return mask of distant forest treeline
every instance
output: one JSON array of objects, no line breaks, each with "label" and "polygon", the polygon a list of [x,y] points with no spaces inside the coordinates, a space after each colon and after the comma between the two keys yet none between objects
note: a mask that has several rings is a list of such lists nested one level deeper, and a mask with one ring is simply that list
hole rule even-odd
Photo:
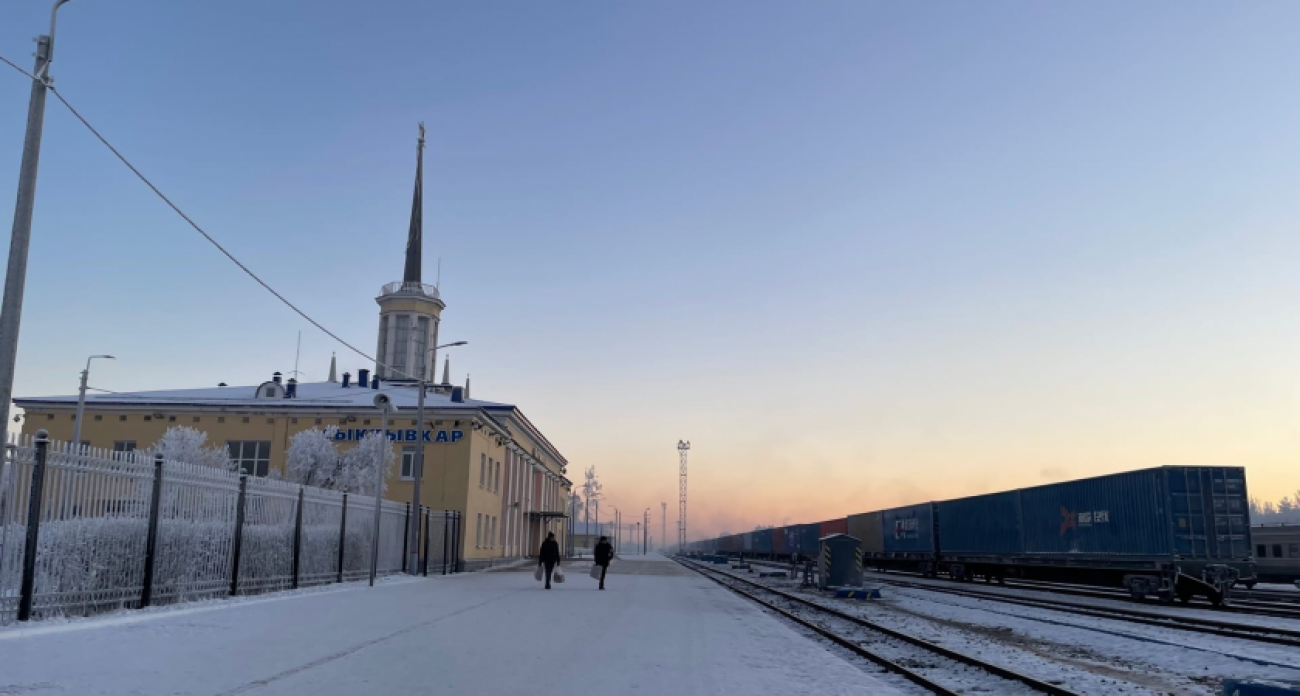
[{"label": "distant forest treeline", "polygon": [[1251,524],[1300,523],[1300,489],[1292,496],[1285,496],[1275,503],[1270,501],[1262,501],[1254,496],[1250,500]]}]

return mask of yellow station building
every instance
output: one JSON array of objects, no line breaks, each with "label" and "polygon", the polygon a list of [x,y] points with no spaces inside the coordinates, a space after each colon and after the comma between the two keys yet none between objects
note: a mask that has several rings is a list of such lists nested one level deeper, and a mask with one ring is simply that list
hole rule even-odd
[{"label": "yellow station building", "polygon": [[[290,437],[306,429],[336,426],[336,446],[345,451],[368,431],[381,429],[384,416],[375,403],[386,397],[391,406],[386,426],[397,459],[387,476],[387,499],[412,502],[416,452],[423,445],[424,464],[419,503],[434,510],[454,510],[463,513],[462,551],[469,571],[534,554],[548,531],[554,531],[564,549],[565,519],[572,483],[566,476],[567,460],[515,405],[469,398],[469,386],[452,386],[445,366],[442,382],[433,383],[439,322],[445,305],[436,287],[421,283],[420,174],[419,169],[403,280],[385,285],[376,299],[380,309],[376,364],[336,378],[333,363],[328,382],[299,383],[275,373],[258,385],[87,395],[81,437],[88,446],[124,451],[153,446],[170,426],[185,425],[205,432],[209,443],[225,444],[231,459],[247,474],[261,476],[284,470]],[[18,397],[14,403],[25,411],[23,432],[28,435],[45,428],[53,440],[72,440],[78,396]],[[425,390],[424,425],[417,421],[420,384]]]}]

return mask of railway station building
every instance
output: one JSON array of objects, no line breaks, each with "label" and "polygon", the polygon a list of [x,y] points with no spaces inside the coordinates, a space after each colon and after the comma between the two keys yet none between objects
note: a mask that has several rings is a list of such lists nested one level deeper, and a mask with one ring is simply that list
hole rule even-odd
[{"label": "railway station building", "polygon": [[[230,459],[249,475],[262,476],[285,469],[290,438],[305,429],[336,427],[335,444],[343,452],[370,431],[379,431],[385,421],[375,399],[382,394],[392,403],[386,429],[396,457],[388,476],[385,497],[400,502],[412,502],[417,447],[425,450],[419,504],[434,510],[454,510],[463,514],[462,556],[470,570],[537,553],[541,541],[553,530],[565,549],[566,512],[572,488],[564,456],[515,404],[469,398],[469,384],[453,387],[446,362],[441,382],[433,380],[440,318],[445,306],[437,287],[421,283],[420,173],[419,168],[403,280],[385,285],[376,299],[379,309],[376,363],[338,376],[332,360],[327,381],[301,384],[269,369],[266,380],[247,385],[87,395],[80,436],[84,445],[118,451],[150,448],[171,426],[188,425],[207,434],[209,444],[225,445]],[[78,396],[18,397],[14,403],[24,411],[22,433],[32,435],[43,428],[53,440],[71,441],[74,433]],[[419,391],[425,390],[424,424],[417,422]]]}]

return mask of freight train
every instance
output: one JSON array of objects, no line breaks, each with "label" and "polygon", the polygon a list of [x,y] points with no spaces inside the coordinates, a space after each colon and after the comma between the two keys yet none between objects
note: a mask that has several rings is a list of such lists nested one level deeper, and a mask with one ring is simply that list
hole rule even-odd
[{"label": "freight train", "polygon": [[985,582],[1003,582],[1007,577],[1123,587],[1137,600],[1152,596],[1168,601],[1204,596],[1217,605],[1227,600],[1234,584],[1256,582],[1244,468],[1168,466],[864,513],[818,523],[793,525],[690,543],[688,551],[786,558],[815,555],[820,537],[844,532],[860,540],[865,568],[908,571],[960,580],[983,578]]}]

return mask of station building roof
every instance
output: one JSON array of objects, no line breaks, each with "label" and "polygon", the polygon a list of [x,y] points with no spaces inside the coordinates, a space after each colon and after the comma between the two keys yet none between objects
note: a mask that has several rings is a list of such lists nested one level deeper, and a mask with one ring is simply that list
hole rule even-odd
[{"label": "station building roof", "polygon": [[[295,396],[286,396],[288,383],[264,382],[258,385],[86,394],[87,409],[160,409],[165,408],[250,410],[288,412],[344,411],[348,412],[375,411],[374,397],[382,393],[389,397],[398,417],[413,417],[418,407],[419,390],[414,382],[384,382],[377,388],[359,386],[355,382],[346,387],[336,381],[295,383]],[[425,410],[441,417],[462,411],[468,419],[478,414],[509,435],[511,425],[516,425],[547,450],[563,467],[568,462],[514,404],[466,398],[460,401],[453,401],[449,385],[429,384],[425,396]],[[25,410],[76,408],[78,395],[15,398],[14,403]],[[279,386],[275,396],[262,396],[269,385]]]}]

